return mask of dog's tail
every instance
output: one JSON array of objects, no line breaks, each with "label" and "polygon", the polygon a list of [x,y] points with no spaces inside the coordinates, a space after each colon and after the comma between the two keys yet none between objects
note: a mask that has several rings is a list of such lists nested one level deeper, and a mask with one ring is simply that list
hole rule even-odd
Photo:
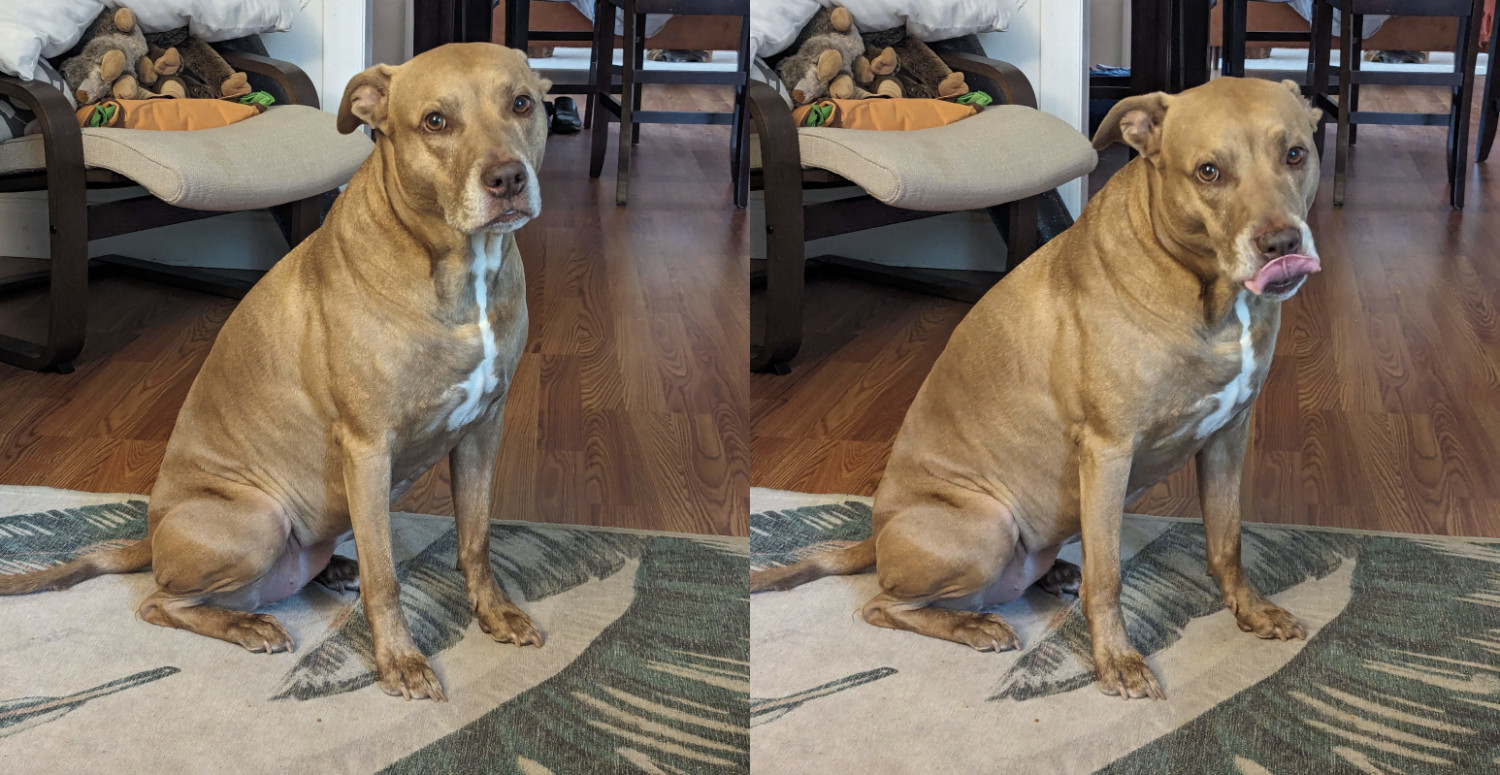
[{"label": "dog's tail", "polygon": [[127,573],[141,570],[151,565],[152,551],[149,539],[144,539],[122,547],[112,548],[90,553],[64,564],[38,571],[16,574],[0,574],[0,596],[16,595],[65,589],[83,581],[105,574]]},{"label": "dog's tail", "polygon": [[773,568],[752,572],[750,578],[750,592],[754,592],[789,589],[817,579],[832,575],[848,575],[865,570],[874,565],[876,560],[875,541],[873,537],[852,546],[821,553],[788,566]]}]

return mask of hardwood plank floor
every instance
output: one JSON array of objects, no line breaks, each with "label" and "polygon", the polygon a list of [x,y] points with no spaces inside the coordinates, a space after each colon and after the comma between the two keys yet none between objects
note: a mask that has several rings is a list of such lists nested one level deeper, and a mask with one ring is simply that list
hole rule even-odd
[{"label": "hardwood plank floor", "polygon": [[[1319,196],[1310,219],[1325,266],[1285,308],[1276,357],[1255,414],[1245,481],[1246,520],[1454,535],[1500,537],[1500,205],[1500,160],[1470,167],[1467,209],[1451,211],[1444,188],[1444,128],[1362,127],[1352,158],[1345,206],[1331,206],[1333,128]],[[808,281],[808,328],[805,346],[788,376],[751,376],[751,482],[757,487],[873,495],[896,431],[917,389],[968,305],[827,276]],[[1198,517],[1196,485],[1189,467],[1150,491],[1133,510],[1173,516]],[[1366,87],[1361,108],[1372,110],[1443,110],[1448,101],[1438,89]],[[1097,170],[1090,186],[1096,190],[1120,162]]]},{"label": "hardwood plank floor", "polygon": [[[747,313],[745,215],[731,205],[726,127],[648,125],[635,151],[628,207],[614,205],[614,142],[601,180],[588,179],[589,134],[551,137],[541,175],[545,206],[541,217],[518,234],[528,280],[530,339],[508,400],[494,512],[496,518],[736,535],[748,534]],[[149,492],[181,403],[234,301],[104,275],[92,284],[89,341],[73,375],[38,374],[0,365],[0,483],[139,493]],[[646,108],[729,109],[727,89],[648,86]],[[41,292],[0,296],[0,331],[36,336],[46,310]],[[396,508],[427,513],[452,514],[446,462],[417,482]]]}]

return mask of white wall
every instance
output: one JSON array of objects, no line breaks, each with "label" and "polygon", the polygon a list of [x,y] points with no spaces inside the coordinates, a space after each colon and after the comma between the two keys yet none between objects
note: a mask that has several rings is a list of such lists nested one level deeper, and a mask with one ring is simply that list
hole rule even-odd
[{"label": "white wall", "polygon": [[[268,211],[238,213],[94,242],[90,246],[91,255],[115,253],[172,264],[228,268],[268,268],[288,250],[286,244]],[[262,36],[270,56],[294,63],[307,72],[319,94],[322,108],[334,112],[348,78],[370,64],[371,42],[368,21],[372,1],[388,5],[402,0],[308,0],[294,19],[291,31]],[[48,256],[45,193],[0,195],[0,255],[39,258]],[[133,188],[90,193],[90,202],[144,195],[144,189]]]}]

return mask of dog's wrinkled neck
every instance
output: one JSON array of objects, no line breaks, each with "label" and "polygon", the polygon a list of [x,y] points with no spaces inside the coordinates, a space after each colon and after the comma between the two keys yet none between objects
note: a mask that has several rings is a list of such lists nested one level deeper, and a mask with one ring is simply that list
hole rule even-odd
[{"label": "dog's wrinkled neck", "polygon": [[[350,271],[371,287],[410,288],[430,288],[431,296],[421,295],[427,308],[435,301],[440,314],[445,312],[456,319],[472,317],[470,283],[471,245],[469,235],[462,234],[449,225],[441,213],[434,212],[435,204],[423,204],[403,181],[394,159],[396,151],[389,138],[380,137],[368,162],[351,181],[345,195],[362,201],[361,239],[381,244],[383,249],[374,253],[358,245],[342,245]],[[425,256],[428,261],[412,260],[411,256]],[[504,238],[511,241],[514,235],[506,234]]]}]

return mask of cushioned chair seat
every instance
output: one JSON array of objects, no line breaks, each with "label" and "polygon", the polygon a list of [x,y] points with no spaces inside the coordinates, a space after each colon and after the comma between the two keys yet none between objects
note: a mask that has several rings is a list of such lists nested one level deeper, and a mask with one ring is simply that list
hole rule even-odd
[{"label": "cushioned chair seat", "polygon": [[802,128],[798,129],[801,165],[827,170],[850,180],[881,202],[905,209],[929,211],[952,211],[982,208],[1020,200],[1044,192],[1092,171],[1098,159],[1088,139],[1057,117],[1031,108],[1012,105],[995,105],[976,115],[942,127],[910,131],[875,131],[834,128]]},{"label": "cushioned chair seat", "polygon": [[[81,133],[86,167],[108,169],[136,181],[165,202],[191,210],[234,211],[265,208],[302,199],[343,186],[373,149],[373,142],[362,132],[339,135],[334,116],[306,105],[274,106],[262,114],[222,128],[195,131],[156,131],[85,127]],[[43,169],[46,161],[42,136],[31,136],[0,143],[0,175]]]}]

